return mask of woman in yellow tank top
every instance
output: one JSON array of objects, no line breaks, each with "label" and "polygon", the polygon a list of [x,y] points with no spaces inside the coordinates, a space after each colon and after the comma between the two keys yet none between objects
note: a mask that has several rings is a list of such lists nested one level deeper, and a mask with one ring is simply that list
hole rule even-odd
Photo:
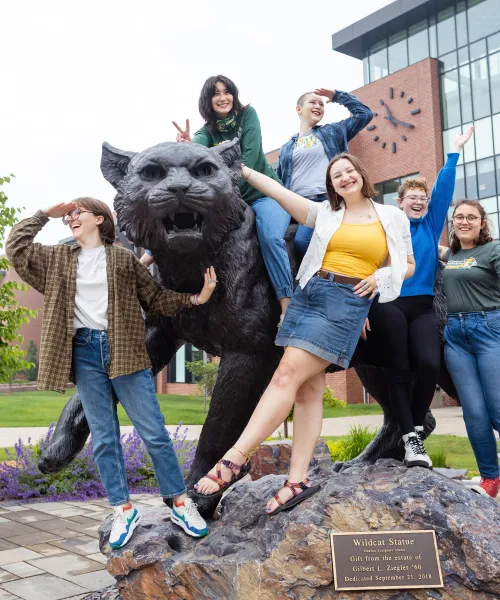
[{"label": "woman in yellow tank top", "polygon": [[375,191],[361,162],[354,156],[344,153],[331,160],[326,174],[327,200],[321,203],[312,202],[286,189],[273,180],[244,166],[242,174],[246,180],[264,194],[274,199],[301,224],[314,228],[313,236],[298,273],[299,285],[294,294],[275,342],[285,348],[284,356],[246,428],[236,443],[207,475],[195,485],[195,495],[212,498],[218,497],[250,468],[247,455],[282,423],[294,404],[294,433],[289,479],[267,506],[267,514],[273,514],[290,508],[318,491],[319,486],[311,486],[307,478],[309,463],[322,428],[322,400],[325,387],[325,369],[331,363],[348,368],[368,314],[372,300],[378,292],[382,303],[398,297],[404,277],[412,276],[414,265],[409,223],[405,215],[395,207],[377,204],[370,200]]}]

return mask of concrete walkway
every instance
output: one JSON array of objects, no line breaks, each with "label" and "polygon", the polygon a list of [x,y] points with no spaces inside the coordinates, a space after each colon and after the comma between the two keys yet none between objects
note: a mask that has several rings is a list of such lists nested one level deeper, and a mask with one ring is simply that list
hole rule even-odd
[{"label": "concrete walkway", "polygon": [[[27,504],[0,503],[0,600],[60,600],[64,599],[81,600],[93,592],[115,584],[115,579],[105,570],[106,558],[100,553],[98,543],[98,529],[111,510],[105,498],[86,502],[81,501],[51,502],[34,502]],[[168,516],[168,510],[160,498],[145,494],[131,495],[136,506],[141,507],[142,512],[146,512],[154,506],[163,506]]]},{"label": "concrete walkway", "polygon": [[[383,415],[374,415],[332,418],[323,419],[322,436],[337,436],[346,435],[352,425],[359,425],[377,429],[382,425]],[[462,415],[462,409],[459,407],[438,408],[432,411],[438,423],[434,434],[447,435],[454,435],[462,437],[467,437]],[[42,427],[12,427],[8,428],[0,428],[0,448],[13,446],[21,438],[25,444],[30,437],[33,444],[46,435],[48,428]],[[202,427],[201,425],[187,425],[187,439],[193,440],[199,438]],[[129,433],[134,429],[130,426],[122,426],[121,433]],[[275,438],[283,434],[283,427],[280,427],[274,434]],[[172,436],[177,426],[167,426],[169,432]],[[293,425],[290,423],[289,432],[293,433]]]}]

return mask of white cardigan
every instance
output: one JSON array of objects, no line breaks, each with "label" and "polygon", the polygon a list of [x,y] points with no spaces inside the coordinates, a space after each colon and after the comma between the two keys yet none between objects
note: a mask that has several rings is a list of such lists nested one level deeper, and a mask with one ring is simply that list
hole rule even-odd
[{"label": "white cardigan", "polygon": [[[382,225],[385,230],[389,254],[389,266],[378,269],[375,273],[378,289],[380,293],[379,302],[383,303],[394,300],[400,295],[401,289],[407,269],[407,256],[413,254],[409,221],[404,212],[396,207],[372,202]],[[314,230],[310,244],[302,262],[296,278],[303,289],[312,276],[321,268],[328,244],[331,238],[341,225],[345,211],[345,205],[339,211],[333,211],[327,199],[321,203],[310,201],[306,225]]]}]

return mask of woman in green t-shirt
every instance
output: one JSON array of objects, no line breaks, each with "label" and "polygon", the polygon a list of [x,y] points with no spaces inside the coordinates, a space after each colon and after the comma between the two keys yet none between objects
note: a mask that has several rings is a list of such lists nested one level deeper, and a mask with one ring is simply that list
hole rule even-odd
[{"label": "woman in green t-shirt", "polygon": [[445,330],[445,358],[447,367],[455,385],[463,408],[463,415],[469,437],[481,475],[480,485],[473,487],[474,491],[495,498],[500,488],[498,451],[493,426],[500,432],[500,243],[492,240],[485,210],[478,200],[462,200],[455,205],[452,218],[451,253],[444,271],[443,284],[448,306],[448,320]]},{"label": "woman in green t-shirt", "polygon": [[[239,99],[238,89],[232,80],[222,75],[209,77],[204,83],[199,100],[199,111],[206,124],[191,137],[188,119],[184,131],[176,122],[172,122],[178,131],[177,142],[193,142],[209,147],[216,146],[224,142],[239,138],[241,149],[241,160],[243,164],[278,181],[278,177],[267,161],[262,146],[262,137],[259,119],[254,108],[249,105],[244,106]],[[278,203],[266,196],[241,179],[239,185],[242,198],[255,210],[257,232],[265,264],[281,308],[281,322],[293,292],[292,275],[284,236],[290,221],[290,216]]]}]

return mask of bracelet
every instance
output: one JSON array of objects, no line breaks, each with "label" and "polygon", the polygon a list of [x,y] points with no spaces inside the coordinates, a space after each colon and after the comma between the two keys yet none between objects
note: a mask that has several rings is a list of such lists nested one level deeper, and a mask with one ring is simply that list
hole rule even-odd
[{"label": "bracelet", "polygon": [[194,298],[195,302],[194,302],[197,307],[199,304],[199,294],[195,294]]},{"label": "bracelet", "polygon": [[250,176],[252,175],[253,171],[253,169],[249,169],[250,171],[250,172],[247,178],[244,178],[246,182],[249,182]]}]

